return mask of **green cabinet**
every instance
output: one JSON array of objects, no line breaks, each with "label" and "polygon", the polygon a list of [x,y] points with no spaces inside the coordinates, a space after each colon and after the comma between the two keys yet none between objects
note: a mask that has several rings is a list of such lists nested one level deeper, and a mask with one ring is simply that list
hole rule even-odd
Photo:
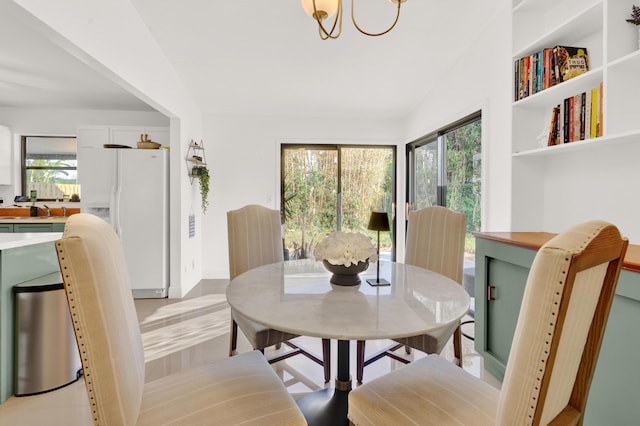
[{"label": "green cabinet", "polygon": [[63,232],[64,230],[65,223],[59,222],[51,223],[53,222],[44,222],[40,223],[4,223],[0,224],[0,233],[26,233],[49,232]]},{"label": "green cabinet", "polygon": [[43,232],[52,232],[52,223],[15,223],[13,226],[13,232],[16,233]]},{"label": "green cabinet", "polygon": [[[611,310],[590,392],[583,425],[637,425],[640,417],[640,386],[640,370],[636,367],[640,347],[640,273],[622,269]],[[524,248],[507,242],[501,242],[478,237],[476,241],[476,272],[475,283],[476,305],[475,328],[475,349],[483,357],[485,369],[499,380],[503,379],[528,274],[537,250]]]},{"label": "green cabinet", "polygon": [[475,345],[476,351],[484,356],[484,368],[497,378],[502,380],[516,326],[523,294],[530,266],[535,256],[535,251],[482,239],[477,239],[476,246],[476,265],[475,288],[476,300]]},{"label": "green cabinet", "polygon": [[14,380],[15,376],[14,367],[15,342],[14,337],[14,301],[13,286],[19,283],[60,271],[57,258],[53,237],[37,238],[40,241],[52,240],[48,242],[43,242],[26,245],[19,238],[13,246],[8,241],[2,250],[0,248],[0,403],[2,403],[14,393]]}]

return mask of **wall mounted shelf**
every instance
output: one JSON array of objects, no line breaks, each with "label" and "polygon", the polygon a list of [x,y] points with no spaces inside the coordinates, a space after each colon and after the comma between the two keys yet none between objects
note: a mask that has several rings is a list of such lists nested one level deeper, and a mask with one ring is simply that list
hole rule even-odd
[{"label": "wall mounted shelf", "polygon": [[198,171],[207,166],[204,145],[202,141],[200,143],[193,141],[190,141],[186,157],[187,168],[190,179],[191,184],[193,184],[194,179],[199,178],[201,174]]}]

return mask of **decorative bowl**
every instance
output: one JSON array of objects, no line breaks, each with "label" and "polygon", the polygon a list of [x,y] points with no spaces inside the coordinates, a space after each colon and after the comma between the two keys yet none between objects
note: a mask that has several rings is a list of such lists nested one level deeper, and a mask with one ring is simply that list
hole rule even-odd
[{"label": "decorative bowl", "polygon": [[137,148],[140,149],[159,149],[161,146],[161,144],[156,142],[150,141],[140,141],[138,142],[137,143]]},{"label": "decorative bowl", "polygon": [[331,284],[346,286],[352,286],[359,285],[361,282],[360,278],[358,274],[366,270],[369,265],[369,261],[362,261],[356,264],[353,264],[348,267],[344,265],[335,265],[330,263],[326,260],[323,260],[323,264],[326,269],[333,274],[330,279]]}]

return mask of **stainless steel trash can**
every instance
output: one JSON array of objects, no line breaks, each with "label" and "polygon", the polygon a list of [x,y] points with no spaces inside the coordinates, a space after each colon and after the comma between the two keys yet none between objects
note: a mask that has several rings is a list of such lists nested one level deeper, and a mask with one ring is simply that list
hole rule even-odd
[{"label": "stainless steel trash can", "polygon": [[18,284],[13,287],[15,298],[15,379],[15,396],[23,396],[37,394],[57,389],[76,381],[81,375],[81,364],[60,273],[56,273]]}]

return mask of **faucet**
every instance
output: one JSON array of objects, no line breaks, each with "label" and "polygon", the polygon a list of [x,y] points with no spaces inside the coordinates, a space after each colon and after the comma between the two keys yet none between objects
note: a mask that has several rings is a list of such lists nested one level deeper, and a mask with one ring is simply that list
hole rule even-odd
[{"label": "faucet", "polygon": [[46,216],[49,217],[51,216],[50,209],[47,205],[43,205],[43,206],[45,210]]}]

